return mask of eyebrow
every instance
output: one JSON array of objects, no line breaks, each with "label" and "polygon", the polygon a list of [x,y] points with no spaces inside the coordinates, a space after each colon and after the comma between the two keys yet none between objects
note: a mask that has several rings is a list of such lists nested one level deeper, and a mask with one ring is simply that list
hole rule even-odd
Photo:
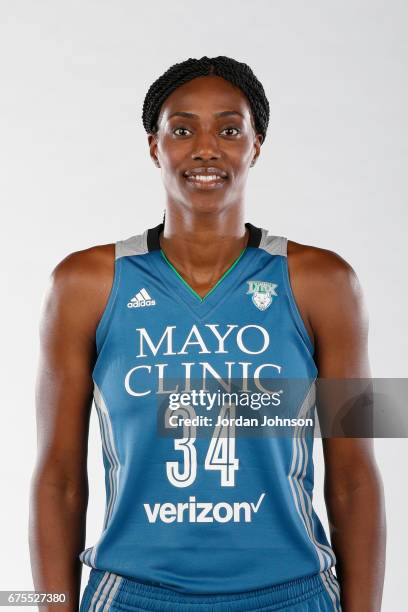
[{"label": "eyebrow", "polygon": [[[168,120],[173,117],[176,116],[180,116],[186,118],[195,119],[199,119],[199,115],[194,114],[192,113],[181,111],[177,111],[173,113],[168,117]],[[229,111],[223,111],[215,113],[214,112],[214,117],[218,118],[221,117],[237,115],[243,118],[245,117],[242,114],[237,111],[231,111],[233,110]]]}]

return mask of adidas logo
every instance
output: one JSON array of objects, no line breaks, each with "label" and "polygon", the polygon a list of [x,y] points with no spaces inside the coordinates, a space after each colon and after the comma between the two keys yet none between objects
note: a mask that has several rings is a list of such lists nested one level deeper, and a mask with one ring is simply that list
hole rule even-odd
[{"label": "adidas logo", "polygon": [[151,298],[151,297],[144,287],[130,300],[127,305],[128,308],[136,308],[149,306],[153,306],[156,304],[155,300]]}]

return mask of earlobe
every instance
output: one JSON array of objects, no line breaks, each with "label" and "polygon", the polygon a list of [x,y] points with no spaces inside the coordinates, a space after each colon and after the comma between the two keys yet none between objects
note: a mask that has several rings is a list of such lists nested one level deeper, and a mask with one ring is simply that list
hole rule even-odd
[{"label": "earlobe", "polygon": [[155,165],[155,166],[160,168],[160,164],[158,159],[156,155],[152,150],[150,154],[152,160]]},{"label": "earlobe", "polygon": [[155,137],[153,134],[149,134],[148,137],[148,142],[150,150],[150,154],[154,164],[156,165],[156,167],[160,168],[160,164],[157,157],[156,158],[155,152],[157,148],[157,142]]}]

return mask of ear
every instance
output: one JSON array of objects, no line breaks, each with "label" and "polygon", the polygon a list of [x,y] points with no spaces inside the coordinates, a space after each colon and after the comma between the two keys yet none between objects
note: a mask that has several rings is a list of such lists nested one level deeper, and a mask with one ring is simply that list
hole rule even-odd
[{"label": "ear", "polygon": [[260,154],[263,138],[262,134],[259,133],[255,135],[254,146],[254,155],[250,165],[251,167],[254,166]]},{"label": "ear", "polygon": [[157,155],[157,138],[155,134],[149,134],[148,137],[148,142],[150,151],[150,155],[152,160],[156,167],[160,168],[160,164]]}]

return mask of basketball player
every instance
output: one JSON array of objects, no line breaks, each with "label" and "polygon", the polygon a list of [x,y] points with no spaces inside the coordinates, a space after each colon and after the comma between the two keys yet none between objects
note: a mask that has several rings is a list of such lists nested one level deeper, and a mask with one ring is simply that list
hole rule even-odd
[{"label": "basketball player", "polygon": [[[245,190],[249,170],[258,160],[267,130],[270,109],[262,86],[248,65],[224,56],[188,60],[173,66],[152,84],[144,101],[143,118],[153,163],[160,169],[166,196],[164,222],[118,241],[71,254],[55,267],[41,323],[41,357],[38,382],[39,456],[32,487],[30,544],[34,582],[37,590],[69,593],[70,603],[63,609],[78,610],[82,562],[92,569],[80,606],[81,611],[133,610],[176,611],[253,611],[257,610],[379,612],[383,586],[385,525],[382,487],[370,439],[324,438],[325,493],[331,536],[330,543],[312,506],[313,478],[312,439],[299,424],[291,437],[230,435],[239,412],[233,402],[198,410],[189,383],[199,380],[204,393],[216,380],[224,392],[233,379],[265,392],[278,379],[363,378],[370,376],[367,352],[367,321],[358,280],[351,267],[334,252],[297,243],[246,221]],[[89,417],[92,397],[99,417],[105,473],[106,509],[100,540],[85,548],[85,527],[88,492],[86,461]],[[311,384],[299,407],[299,417],[312,413],[314,402]],[[179,435],[165,435],[162,419],[176,418]],[[210,418],[209,435],[199,436],[194,418]],[[135,202],[135,219],[153,202]],[[267,225],[274,221],[272,205]]]}]

